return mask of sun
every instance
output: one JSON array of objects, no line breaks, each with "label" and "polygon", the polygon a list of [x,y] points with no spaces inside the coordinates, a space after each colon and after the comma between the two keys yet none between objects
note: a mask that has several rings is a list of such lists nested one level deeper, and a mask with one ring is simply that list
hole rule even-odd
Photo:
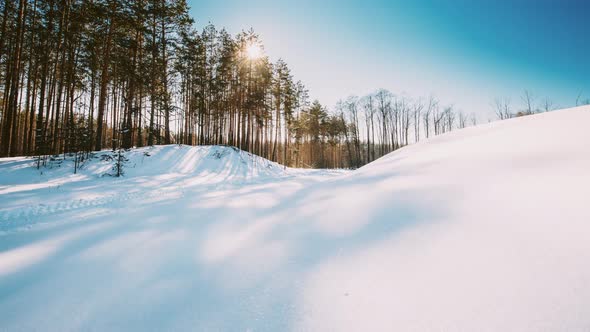
[{"label": "sun", "polygon": [[247,46],[246,51],[247,55],[249,59],[253,60],[257,59],[261,57],[262,53],[261,47],[255,43],[251,43],[251,44]]}]

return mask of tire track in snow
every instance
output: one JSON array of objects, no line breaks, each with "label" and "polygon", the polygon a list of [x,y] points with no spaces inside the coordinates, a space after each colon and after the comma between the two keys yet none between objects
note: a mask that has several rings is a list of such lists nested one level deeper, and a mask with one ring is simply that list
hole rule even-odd
[{"label": "tire track in snow", "polygon": [[0,232],[5,233],[16,229],[20,229],[24,227],[28,227],[34,224],[41,218],[78,210],[88,208],[102,207],[117,202],[122,202],[139,198],[149,198],[161,194],[161,190],[152,190],[154,191],[142,192],[140,191],[115,195],[104,196],[93,199],[75,199],[47,204],[40,204],[30,207],[25,207],[0,211]]}]

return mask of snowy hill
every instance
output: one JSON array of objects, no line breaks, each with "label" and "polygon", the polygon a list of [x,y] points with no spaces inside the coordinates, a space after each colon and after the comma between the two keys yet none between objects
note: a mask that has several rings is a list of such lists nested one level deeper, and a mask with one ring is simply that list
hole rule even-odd
[{"label": "snowy hill", "polygon": [[115,201],[135,199],[148,195],[159,195],[165,192],[175,192],[179,187],[194,187],[202,184],[225,186],[272,180],[292,174],[280,165],[238,149],[224,146],[204,146],[196,147],[172,145],[133,149],[124,153],[126,160],[123,167],[124,178],[110,178],[116,173],[114,169],[116,155],[109,150],[96,153],[82,164],[75,175],[73,156],[57,156],[48,161],[46,167],[36,168],[37,160],[32,158],[7,158],[0,162],[0,205],[7,207],[0,212],[0,222],[9,221],[0,224],[0,231],[39,220],[40,214],[50,213],[99,205],[105,206]]},{"label": "snowy hill", "polygon": [[[267,160],[232,147],[224,146],[203,146],[167,145],[131,149],[123,154],[128,160],[125,164],[125,173],[127,177],[149,176],[165,174],[189,174],[193,176],[204,176],[209,175],[224,176],[223,180],[240,178],[240,180],[246,180],[258,176],[275,176],[283,174],[283,167]],[[55,180],[59,178],[66,178],[74,172],[73,157],[60,155],[55,157],[45,168],[41,168],[40,172],[33,170],[37,164],[37,160],[32,158],[8,158],[0,159],[0,174],[3,180],[9,181],[13,184],[47,180]],[[103,151],[94,154],[91,160],[82,164],[79,173],[86,177],[101,177],[113,173],[114,161],[104,157],[114,156],[112,151]],[[76,177],[62,182],[77,181]]]},{"label": "snowy hill", "polygon": [[590,159],[590,107],[582,107],[502,121],[453,132],[394,152],[354,172],[309,171],[288,169],[231,148],[171,146],[132,150],[124,178],[105,177],[113,163],[94,159],[75,176],[67,165],[44,171],[43,176],[31,166],[34,161],[18,158],[0,160],[0,289],[0,330],[68,330],[312,331],[587,331],[590,327]]}]

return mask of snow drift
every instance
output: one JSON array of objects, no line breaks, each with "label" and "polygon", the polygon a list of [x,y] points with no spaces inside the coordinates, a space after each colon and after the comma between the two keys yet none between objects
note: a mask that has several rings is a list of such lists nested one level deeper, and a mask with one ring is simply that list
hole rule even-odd
[{"label": "snow drift", "polygon": [[24,159],[5,159],[0,165],[0,274],[0,330],[125,330],[386,331],[398,330],[499,331],[531,331],[550,330],[585,331],[590,329],[590,176],[590,107],[581,107],[482,125],[447,134],[397,151],[354,172],[286,170],[275,164],[226,148],[155,147],[148,158],[143,148],[131,152],[127,177],[119,179],[99,177],[109,170],[110,164],[90,163],[78,175],[67,174],[63,167],[40,174]]},{"label": "snow drift", "polygon": [[133,149],[123,153],[126,160],[123,164],[124,178],[109,178],[115,175],[116,152],[102,151],[94,154],[82,163],[76,174],[74,174],[73,156],[55,156],[46,162],[46,166],[37,170],[37,160],[30,158],[6,158],[0,164],[0,206],[8,207],[0,212],[0,221],[13,221],[13,223],[0,224],[0,231],[15,226],[22,226],[42,212],[56,212],[93,206],[106,206],[115,201],[138,200],[142,197],[178,190],[177,185],[183,187],[196,187],[203,184],[222,186],[250,183],[283,177],[291,174],[280,165],[235,148],[224,146],[204,146],[194,147],[177,145]]}]

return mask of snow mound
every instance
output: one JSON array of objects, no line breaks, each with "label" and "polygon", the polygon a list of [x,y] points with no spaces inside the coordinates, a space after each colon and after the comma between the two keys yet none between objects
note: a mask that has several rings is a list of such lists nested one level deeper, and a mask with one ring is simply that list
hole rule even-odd
[{"label": "snow mound", "polygon": [[322,236],[322,258],[307,274],[297,304],[298,314],[294,330],[377,331],[584,331],[590,328],[590,151],[590,105],[496,122],[452,132],[389,154],[328,186],[309,191],[306,209],[322,206],[311,223]]},{"label": "snow mound", "polygon": [[123,166],[124,175],[114,179],[116,152],[110,151],[93,152],[81,165],[74,175],[74,155],[51,157],[45,165],[37,169],[37,159],[28,157],[8,158],[0,159],[0,221],[0,232],[6,231],[36,223],[47,215],[69,211],[108,206],[113,203],[145,199],[154,196],[171,193],[178,189],[194,188],[205,185],[210,186],[214,185],[219,188],[266,182],[290,175],[293,171],[278,164],[233,147],[223,146],[201,146],[167,145],[131,149],[124,152],[125,161]]},{"label": "snow mound", "polygon": [[0,330],[239,331],[587,331],[590,327],[590,130],[590,106],[501,121],[456,131],[398,150],[354,172],[284,170],[280,166],[224,148],[171,146],[131,151],[127,176],[118,179],[100,177],[110,165],[92,162],[78,175],[61,173],[63,169],[47,171],[45,180],[31,180],[30,160],[5,159],[0,166],[0,247]]},{"label": "snow mound", "polygon": [[[227,146],[202,146],[169,145],[129,149],[122,154],[128,160],[124,162],[124,173],[125,177],[149,176],[167,174],[178,174],[200,176],[214,174],[224,180],[237,180],[241,181],[266,176],[280,176],[285,174],[284,168],[278,164],[236,148]],[[46,166],[36,171],[37,160],[33,158],[8,158],[0,159],[0,178],[4,184],[17,184],[37,179],[55,181],[60,178],[72,177],[74,170],[73,155],[51,157]],[[81,176],[96,177],[101,177],[114,174],[113,167],[115,163],[114,158],[116,153],[111,151],[92,152],[92,157],[82,163],[78,172]]]}]

